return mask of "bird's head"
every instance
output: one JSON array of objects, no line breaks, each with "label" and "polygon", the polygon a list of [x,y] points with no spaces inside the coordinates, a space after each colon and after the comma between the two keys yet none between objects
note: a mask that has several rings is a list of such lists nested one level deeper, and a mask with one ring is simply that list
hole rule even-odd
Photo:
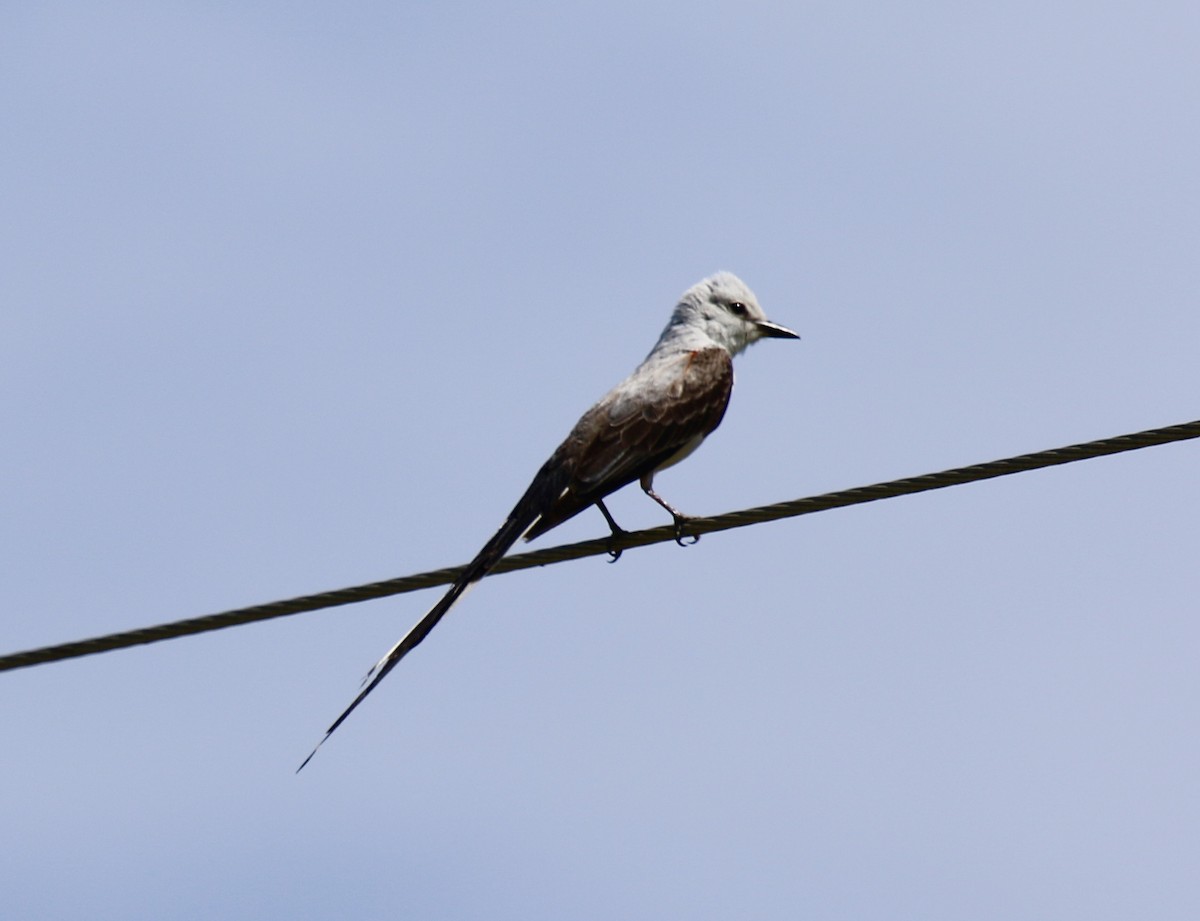
[{"label": "bird's head", "polygon": [[798,334],[767,319],[754,294],[741,279],[729,272],[719,272],[699,282],[684,293],[675,309],[668,329],[699,331],[734,355],[760,339],[769,337],[799,339]]}]

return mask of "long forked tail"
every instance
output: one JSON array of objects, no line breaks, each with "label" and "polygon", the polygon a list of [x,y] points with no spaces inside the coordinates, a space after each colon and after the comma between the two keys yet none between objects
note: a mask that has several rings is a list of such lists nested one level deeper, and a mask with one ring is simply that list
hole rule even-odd
[{"label": "long forked tail", "polygon": [[400,661],[409,652],[419,644],[474,583],[482,579],[529,528],[538,517],[543,504],[539,500],[545,477],[538,476],[499,530],[488,542],[433,608],[371,668],[364,680],[363,688],[350,704],[332,724],[317,745],[297,769],[297,774],[305,767],[324,743]]}]

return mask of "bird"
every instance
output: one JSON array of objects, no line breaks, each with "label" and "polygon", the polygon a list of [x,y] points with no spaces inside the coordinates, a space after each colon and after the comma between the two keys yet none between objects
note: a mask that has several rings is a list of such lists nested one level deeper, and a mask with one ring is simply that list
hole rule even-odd
[{"label": "bird", "polygon": [[[683,292],[656,344],[641,364],[586,412],[542,467],[503,523],[433,607],[369,670],[359,693],[334,722],[296,772],[302,771],[320,748],[407,653],[418,646],[472,585],[482,579],[519,539],[532,540],[594,505],[603,513],[614,541],[624,533],[604,504],[604,497],[633,482],[672,516],[677,542],[683,545],[688,519],[653,490],[654,475],[688,457],[722,422],[734,384],[732,358],[763,338],[799,339],[798,333],[768,320],[751,289],[733,273],[721,271],[702,280]],[[614,542],[609,549],[614,562],[621,552]]]}]

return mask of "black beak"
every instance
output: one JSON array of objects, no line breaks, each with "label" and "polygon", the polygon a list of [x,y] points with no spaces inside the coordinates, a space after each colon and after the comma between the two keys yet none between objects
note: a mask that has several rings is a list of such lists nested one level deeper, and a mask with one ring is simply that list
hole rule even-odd
[{"label": "black beak", "polygon": [[801,338],[798,334],[793,331],[782,326],[766,320],[756,321],[756,325],[764,337],[778,338],[797,339]]}]

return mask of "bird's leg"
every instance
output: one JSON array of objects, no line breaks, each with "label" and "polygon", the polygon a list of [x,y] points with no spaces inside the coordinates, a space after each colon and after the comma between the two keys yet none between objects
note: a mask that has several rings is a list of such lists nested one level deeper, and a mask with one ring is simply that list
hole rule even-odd
[{"label": "bird's leg", "polygon": [[646,494],[672,515],[674,525],[676,542],[681,546],[688,546],[699,541],[701,535],[689,535],[692,539],[689,544],[684,542],[686,523],[693,517],[681,513],[667,502],[652,489],[652,475],[642,477],[640,483],[641,487]]},{"label": "bird's leg", "polygon": [[623,552],[621,548],[616,546],[615,541],[629,534],[626,530],[620,527],[607,509],[602,500],[597,500],[595,503],[604,516],[612,532],[610,536],[609,543],[608,552],[611,558],[609,562],[614,563],[618,560]]}]

